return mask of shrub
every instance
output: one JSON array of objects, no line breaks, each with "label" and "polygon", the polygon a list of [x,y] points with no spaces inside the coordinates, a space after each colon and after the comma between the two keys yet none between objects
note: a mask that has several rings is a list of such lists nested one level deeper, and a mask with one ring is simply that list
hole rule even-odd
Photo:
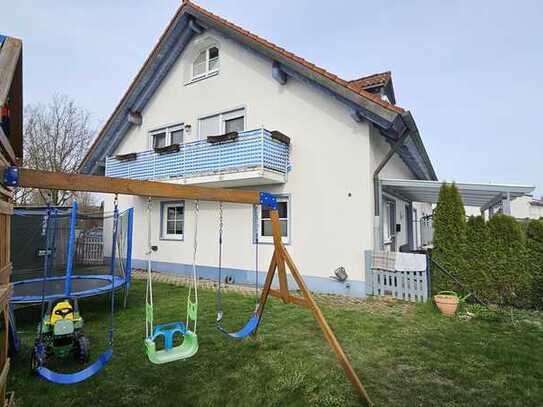
[{"label": "shrub", "polygon": [[536,307],[543,307],[543,220],[531,220],[526,227],[526,257],[527,267],[532,276],[533,282],[532,293],[532,301]]},{"label": "shrub", "polygon": [[465,263],[465,268],[459,271],[459,278],[469,284],[469,288],[476,293],[484,293],[488,296],[493,287],[491,268],[488,260],[490,256],[490,236],[489,229],[487,224],[482,216],[471,216],[466,225],[466,230]]},{"label": "shrub", "polygon": [[[434,238],[433,236],[434,249],[432,256],[438,263],[451,272],[457,273],[461,270],[465,270],[464,251],[466,240],[466,226],[464,206],[460,195],[455,185],[444,183],[441,187],[438,202],[433,215]],[[434,290],[449,289],[459,289],[450,280],[443,278],[442,273],[433,273],[433,283]]]},{"label": "shrub", "polygon": [[524,245],[522,229],[518,221],[510,216],[499,214],[492,217],[488,223],[489,237],[489,255],[488,260],[492,281],[492,289],[486,291],[487,298],[501,305],[529,306],[531,299],[532,276],[527,272],[526,251]]}]

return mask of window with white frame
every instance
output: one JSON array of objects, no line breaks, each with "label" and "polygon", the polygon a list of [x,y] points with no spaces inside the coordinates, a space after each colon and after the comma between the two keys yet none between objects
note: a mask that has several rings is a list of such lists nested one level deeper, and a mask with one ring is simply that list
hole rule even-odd
[{"label": "window with white frame", "polygon": [[161,202],[161,239],[183,240],[184,232],[184,201],[178,201],[176,202]]},{"label": "window with white frame", "polygon": [[150,132],[152,148],[160,148],[165,147],[176,144],[182,144],[184,137],[184,125],[176,125],[172,126],[163,128],[156,130]]},{"label": "window with white frame", "polygon": [[243,132],[245,129],[245,120],[246,116],[244,107],[239,109],[231,110],[203,117],[199,119],[199,138],[204,139],[210,136],[214,136],[234,132]]},{"label": "window with white frame", "polygon": [[[288,244],[290,240],[290,203],[288,197],[277,197],[277,207],[279,218],[280,229],[283,242]],[[273,238],[271,216],[271,210],[267,208],[261,207],[258,222],[257,230],[260,242],[273,242]]]},{"label": "window with white frame", "polygon": [[194,61],[192,67],[192,80],[197,79],[212,75],[218,72],[219,68],[219,50],[216,46],[212,46],[200,52]]}]

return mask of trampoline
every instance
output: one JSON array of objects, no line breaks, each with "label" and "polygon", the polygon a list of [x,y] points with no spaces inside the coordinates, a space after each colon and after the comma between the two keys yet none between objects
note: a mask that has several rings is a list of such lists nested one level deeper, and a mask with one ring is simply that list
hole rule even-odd
[{"label": "trampoline", "polygon": [[[13,292],[10,300],[11,304],[27,304],[58,300],[64,298],[84,298],[108,293],[112,290],[124,290],[125,304],[130,283],[131,269],[133,207],[118,214],[118,234],[113,235],[113,213],[105,213],[101,211],[87,212],[79,212],[75,201],[71,208],[16,208],[12,220],[12,249],[13,267],[12,280]],[[110,273],[113,266],[115,273]]]},{"label": "trampoline", "polygon": [[[127,280],[120,276],[113,276],[113,288],[111,276],[105,275],[71,275],[72,284],[71,297],[82,298],[103,294],[110,292],[112,288],[116,290],[126,286]],[[13,292],[11,298],[11,303],[32,303],[41,302],[42,298],[43,279],[41,278],[13,282]],[[45,301],[61,299],[66,297],[64,290],[66,283],[66,277],[61,276],[47,278],[45,282]]]}]

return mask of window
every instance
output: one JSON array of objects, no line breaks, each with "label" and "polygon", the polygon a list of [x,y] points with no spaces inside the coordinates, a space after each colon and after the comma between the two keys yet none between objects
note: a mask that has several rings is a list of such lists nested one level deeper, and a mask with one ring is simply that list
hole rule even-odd
[{"label": "window", "polygon": [[244,117],[239,117],[237,118],[229,119],[224,121],[225,131],[225,133],[236,132],[242,132],[244,129]]},{"label": "window", "polygon": [[178,129],[171,131],[170,135],[171,137],[171,144],[182,144],[183,142],[183,138],[184,132],[183,128],[179,128],[181,129]]},{"label": "window", "polygon": [[209,76],[217,72],[219,68],[219,49],[216,47],[210,47],[200,53],[194,61],[192,67],[192,79],[197,79]]},{"label": "window", "polygon": [[[284,243],[288,243],[290,238],[289,233],[290,205],[288,197],[279,197],[277,200],[278,211],[281,233],[282,239]],[[258,228],[259,240],[262,242],[273,242],[272,226],[271,219],[271,213],[270,209],[264,208],[261,207],[261,210]]]},{"label": "window", "polygon": [[161,238],[167,240],[183,240],[184,232],[184,204],[183,200],[178,202],[161,202]]},{"label": "window", "polygon": [[237,110],[228,111],[204,117],[199,120],[199,135],[200,139],[204,139],[210,136],[214,136],[232,132],[241,132],[245,130],[245,108],[235,109]]},{"label": "window", "polygon": [[157,130],[150,133],[151,134],[152,148],[160,148],[168,146],[175,144],[182,144],[184,135],[184,129],[183,125],[176,125],[174,126],[168,127]]},{"label": "window", "polygon": [[161,148],[166,146],[166,133],[157,133],[152,135],[153,139],[153,148]]}]

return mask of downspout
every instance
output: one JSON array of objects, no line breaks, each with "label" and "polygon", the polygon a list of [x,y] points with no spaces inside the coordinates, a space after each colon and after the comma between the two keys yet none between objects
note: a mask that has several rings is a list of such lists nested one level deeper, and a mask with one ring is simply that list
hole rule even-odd
[{"label": "downspout", "polygon": [[409,129],[406,127],[404,131],[379,164],[373,173],[374,193],[374,250],[382,250],[383,246],[381,236],[381,224],[380,220],[381,204],[381,188],[379,180],[379,175],[382,170],[390,160],[399,150],[409,135]]}]

